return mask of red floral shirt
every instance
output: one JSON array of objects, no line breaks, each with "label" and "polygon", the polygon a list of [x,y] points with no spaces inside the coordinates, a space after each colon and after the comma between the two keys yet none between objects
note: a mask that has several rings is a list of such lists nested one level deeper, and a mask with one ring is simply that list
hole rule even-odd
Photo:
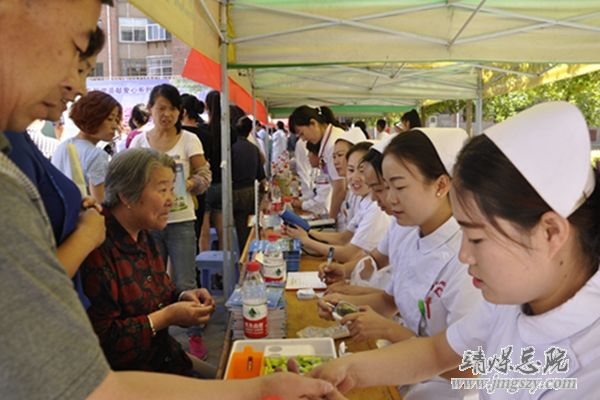
[{"label": "red floral shirt", "polygon": [[140,231],[137,243],[132,238],[109,211],[105,209],[106,241],[88,256],[81,267],[84,290],[91,303],[88,314],[108,361],[114,370],[140,370],[190,375],[192,366],[191,362],[178,342],[168,334],[168,329],[160,330],[153,338],[147,315],[176,301],[178,296],[174,285],[166,272],[165,264],[153,239],[146,231]]}]

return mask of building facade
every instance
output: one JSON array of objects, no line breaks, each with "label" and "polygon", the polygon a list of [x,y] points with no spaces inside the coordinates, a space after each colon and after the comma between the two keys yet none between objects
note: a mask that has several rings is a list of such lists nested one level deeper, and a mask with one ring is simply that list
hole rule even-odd
[{"label": "building facade", "polygon": [[119,0],[115,2],[115,7],[103,6],[101,15],[100,24],[106,35],[106,44],[98,57],[96,69],[93,76],[110,79],[120,77],[157,77],[180,76],[186,61],[190,48],[155,22],[149,19],[126,0]]}]

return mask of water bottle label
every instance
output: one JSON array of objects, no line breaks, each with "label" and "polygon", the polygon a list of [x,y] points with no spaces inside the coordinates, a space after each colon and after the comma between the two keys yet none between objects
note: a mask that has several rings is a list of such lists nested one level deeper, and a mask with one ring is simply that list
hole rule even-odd
[{"label": "water bottle label", "polygon": [[261,304],[259,305],[244,305],[243,308],[244,330],[244,335],[248,338],[255,339],[267,337],[268,334],[267,329],[267,314],[268,310],[266,304]]},{"label": "water bottle label", "polygon": [[279,282],[283,281],[285,273],[286,268],[285,267],[285,263],[272,264],[264,263],[263,266],[263,275],[265,282]]}]

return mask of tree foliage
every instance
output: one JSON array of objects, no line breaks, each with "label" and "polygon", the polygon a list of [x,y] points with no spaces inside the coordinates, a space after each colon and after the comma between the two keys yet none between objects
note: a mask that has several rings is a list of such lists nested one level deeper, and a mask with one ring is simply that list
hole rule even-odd
[{"label": "tree foliage", "polygon": [[[558,81],[529,89],[512,92],[503,95],[485,98],[483,102],[483,119],[499,122],[535,104],[548,101],[567,101],[576,105],[582,112],[589,126],[600,126],[600,71]],[[449,100],[425,107],[426,116],[438,113],[455,113],[464,110],[466,104],[465,100]]]}]

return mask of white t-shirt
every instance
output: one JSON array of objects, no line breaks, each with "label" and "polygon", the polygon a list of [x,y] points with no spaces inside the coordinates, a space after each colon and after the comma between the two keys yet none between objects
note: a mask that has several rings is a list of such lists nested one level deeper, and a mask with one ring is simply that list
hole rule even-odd
[{"label": "white t-shirt", "polygon": [[354,233],[350,243],[358,247],[367,252],[375,248],[387,231],[391,221],[390,217],[378,207],[377,203],[373,201],[369,195],[368,195],[359,200],[357,212],[347,226],[346,229]]},{"label": "white t-shirt", "polygon": [[[190,158],[194,156],[204,154],[202,144],[196,135],[186,130],[182,130],[179,134],[179,139],[175,145],[165,153],[173,158],[176,162],[175,191],[175,200],[172,208],[169,214],[168,223],[182,222],[196,220],[192,196],[186,189],[186,181],[190,174]],[[151,148],[147,138],[148,132],[145,132],[136,136],[130,144],[130,148]]]},{"label": "white t-shirt", "polygon": [[402,256],[399,252],[401,242],[405,239],[408,234],[414,230],[418,230],[418,228],[414,226],[404,226],[400,225],[393,219],[392,219],[385,234],[380,242],[378,243],[377,248],[378,252],[388,257],[390,264],[392,264],[392,260],[395,260],[397,264],[402,257]]},{"label": "white t-shirt", "polygon": [[[448,342],[454,351],[461,356],[468,350],[477,351],[480,345],[487,359],[497,355],[499,359],[503,348],[512,345],[511,364],[516,366],[522,363],[521,351],[532,345],[535,351],[532,361],[539,361],[539,372],[532,374],[523,374],[516,370],[509,371],[505,374],[488,368],[483,377],[491,378],[496,374],[501,378],[540,378],[544,381],[555,378],[577,378],[577,390],[537,390],[533,395],[526,390],[520,390],[514,394],[508,394],[506,389],[497,389],[491,395],[484,390],[480,390],[480,399],[568,399],[589,399],[598,398],[600,391],[600,306],[600,272],[596,273],[571,299],[559,306],[545,313],[533,316],[524,314],[520,305],[496,305],[483,301],[476,310],[449,327],[446,333]],[[542,371],[546,363],[544,352],[555,346],[567,351],[568,369],[565,373],[556,372],[544,375]]]}]

